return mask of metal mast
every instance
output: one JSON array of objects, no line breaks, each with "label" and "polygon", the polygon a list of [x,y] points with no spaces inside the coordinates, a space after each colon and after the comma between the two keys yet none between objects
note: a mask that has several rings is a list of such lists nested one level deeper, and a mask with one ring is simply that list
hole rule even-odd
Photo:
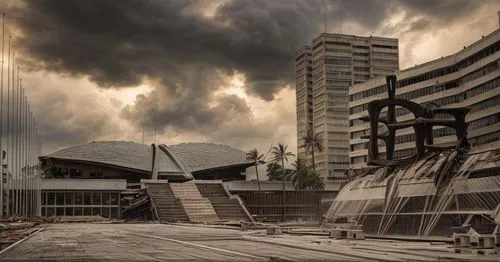
[{"label": "metal mast", "polygon": [[[11,40],[11,36],[9,33],[8,48],[8,53],[7,58],[8,56],[7,67],[7,119],[6,117],[7,123],[7,146],[6,144],[7,151],[7,155],[11,153],[9,149],[9,139],[11,138],[10,129],[10,53],[11,45],[10,47]],[[12,210],[11,209],[10,199],[11,189],[10,191],[12,181],[11,180],[9,169],[11,168],[11,158],[7,156],[7,160],[6,163],[8,163],[6,172],[7,172],[8,185],[7,200],[7,210],[6,215],[10,215]]]},{"label": "metal mast", "polygon": [[0,76],[0,168],[1,172],[0,185],[0,217],[4,217],[4,186],[5,188],[4,181],[4,166],[3,168],[4,160],[3,155],[4,150],[3,145],[3,131],[4,127],[3,123],[3,116],[4,94],[3,78],[4,66],[4,60],[5,26],[5,15],[6,14],[2,13],[2,48]]}]

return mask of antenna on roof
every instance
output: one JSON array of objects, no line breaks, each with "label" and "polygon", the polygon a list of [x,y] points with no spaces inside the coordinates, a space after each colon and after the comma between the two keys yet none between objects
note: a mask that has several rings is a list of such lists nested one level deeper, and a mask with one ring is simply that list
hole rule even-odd
[{"label": "antenna on roof", "polygon": [[271,151],[273,146],[274,138],[273,136],[273,141],[272,139],[271,144],[268,151],[264,157],[264,162],[266,160],[268,155]]},{"label": "antenna on roof", "polygon": [[342,34],[342,20],[341,5],[341,1],[339,1],[339,34]]},{"label": "antenna on roof", "polygon": [[142,144],[144,144],[144,125],[145,125],[143,121],[142,126]]},{"label": "antenna on roof", "polygon": [[327,31],[327,14],[328,8],[326,0],[323,0],[324,16],[324,33],[328,32]]},{"label": "antenna on roof", "polygon": [[156,144],[156,119],[157,121],[156,116],[156,110],[154,113],[154,138],[153,143]]}]

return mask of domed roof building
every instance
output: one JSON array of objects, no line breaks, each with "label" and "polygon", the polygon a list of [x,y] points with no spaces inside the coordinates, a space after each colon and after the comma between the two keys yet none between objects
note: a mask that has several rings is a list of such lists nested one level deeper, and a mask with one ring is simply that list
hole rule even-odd
[{"label": "domed roof building", "polygon": [[46,177],[61,178],[117,178],[126,179],[128,183],[139,183],[141,179],[152,179],[176,181],[185,181],[195,179],[245,180],[244,172],[247,168],[253,165],[252,161],[245,160],[245,152],[228,146],[208,143],[185,143],[171,146],[161,145],[145,145],[132,142],[118,141],[100,141],[72,146],[41,157],[42,167]]}]

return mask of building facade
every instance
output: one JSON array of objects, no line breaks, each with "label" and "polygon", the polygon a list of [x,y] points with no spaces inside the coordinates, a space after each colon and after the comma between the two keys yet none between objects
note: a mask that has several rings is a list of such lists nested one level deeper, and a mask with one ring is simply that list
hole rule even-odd
[{"label": "building facade", "polygon": [[[396,98],[408,100],[432,107],[470,107],[471,109],[465,120],[469,123],[468,134],[469,141],[474,148],[487,148],[500,143],[500,72],[499,68],[500,48],[500,29],[496,31],[456,53],[430,62],[397,72]],[[367,106],[370,101],[387,98],[386,77],[379,77],[366,82],[354,85],[349,91],[349,106],[350,164],[353,169],[361,169],[365,167],[368,159],[368,139],[362,139],[361,136],[369,134],[369,123],[359,120],[360,117],[368,116]],[[399,158],[414,155],[415,151],[414,145],[415,135],[412,128],[398,130],[396,136],[395,157]],[[434,127],[435,144],[449,144],[456,143],[453,129],[445,127]],[[401,108],[396,108],[397,122],[413,119],[413,115],[408,111]],[[379,147],[381,158],[385,158],[385,147]]]},{"label": "building facade", "polygon": [[322,133],[324,151],[315,153],[316,170],[319,174],[329,180],[344,180],[346,171],[349,167],[349,110],[348,105],[349,99],[348,92],[351,85],[362,83],[374,77],[394,73],[399,67],[399,57],[398,40],[393,38],[371,37],[362,37],[349,35],[331,34],[324,33],[312,41],[312,46],[306,46],[298,50],[296,54],[296,66],[297,132],[298,158],[310,159],[310,152],[306,152],[301,146],[303,142],[302,138],[310,127],[316,133]]},{"label": "building facade", "polygon": [[[302,137],[306,135],[308,129],[312,128],[313,124],[312,111],[312,51],[310,46],[304,46],[296,52],[296,105],[297,127],[297,145],[301,144]],[[305,152],[305,148],[297,147],[297,157],[301,159],[307,159],[309,155]]]}]

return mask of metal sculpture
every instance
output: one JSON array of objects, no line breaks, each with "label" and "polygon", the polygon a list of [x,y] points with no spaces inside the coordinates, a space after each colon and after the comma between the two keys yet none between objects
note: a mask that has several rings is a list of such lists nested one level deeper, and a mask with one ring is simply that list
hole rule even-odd
[{"label": "metal sculpture", "polygon": [[[460,152],[467,152],[470,146],[467,140],[467,129],[468,125],[465,121],[465,117],[471,108],[438,108],[432,109],[420,105],[411,101],[395,98],[396,82],[396,75],[391,75],[386,77],[388,94],[389,99],[375,100],[370,102],[368,105],[369,118],[361,118],[361,120],[369,120],[370,124],[370,135],[361,138],[369,138],[369,160],[368,164],[380,166],[395,166],[410,163],[423,157],[428,151],[437,151],[451,148],[448,146],[440,146],[434,145],[434,140],[432,131],[434,126],[445,126],[455,129],[457,138],[457,145],[452,147],[456,149]],[[396,130],[408,128],[412,126],[415,132],[415,137],[416,155],[401,159],[394,159],[395,141]],[[415,119],[407,121],[397,122],[395,111],[396,106],[404,108],[414,114]],[[386,159],[380,159],[378,145],[378,139],[384,140],[386,147]],[[378,131],[380,122],[387,127],[388,132],[384,134],[379,134]],[[450,115],[453,119],[435,119],[436,114],[445,114]],[[380,113],[386,106],[388,109],[387,118],[381,118]]]}]

